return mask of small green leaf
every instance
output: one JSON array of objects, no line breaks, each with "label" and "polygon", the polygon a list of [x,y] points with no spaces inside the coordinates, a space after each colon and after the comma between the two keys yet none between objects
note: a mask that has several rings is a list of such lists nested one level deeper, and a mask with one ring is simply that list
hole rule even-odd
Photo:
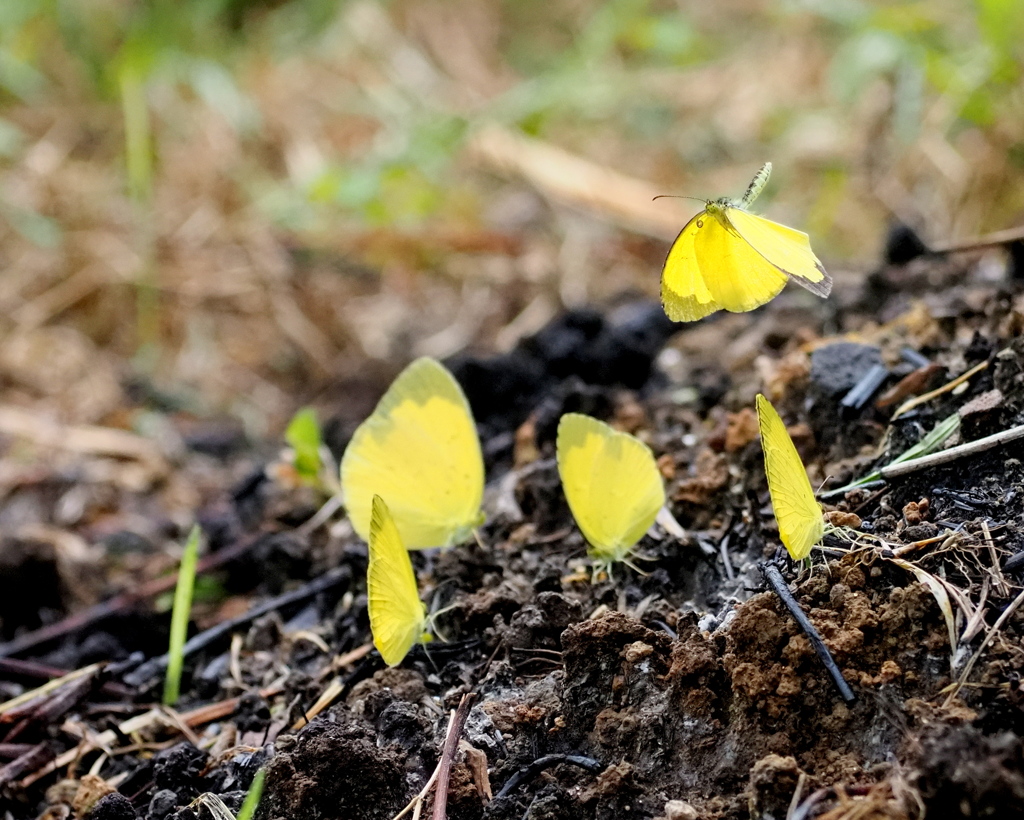
[{"label": "small green leaf", "polygon": [[322,465],[320,450],[322,442],[321,432],[315,411],[311,408],[304,408],[296,413],[285,432],[285,439],[294,451],[294,468],[302,479],[314,483],[318,481]]}]

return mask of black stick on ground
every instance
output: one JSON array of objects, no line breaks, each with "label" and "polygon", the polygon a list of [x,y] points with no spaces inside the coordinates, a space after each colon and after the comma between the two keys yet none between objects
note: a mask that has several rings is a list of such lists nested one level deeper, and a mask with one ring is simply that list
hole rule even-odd
[{"label": "black stick on ground", "polygon": [[758,567],[766,582],[779,597],[797,623],[807,636],[819,658],[845,702],[852,703],[856,697],[834,660],[820,635],[790,591],[778,567],[768,562],[759,562]]},{"label": "black stick on ground", "polygon": [[[229,636],[232,632],[273,611],[300,603],[343,583],[347,584],[351,579],[351,571],[346,565],[329,571],[298,589],[281,595],[257,605],[241,615],[218,624],[196,635],[185,643],[182,652],[183,657],[188,657]],[[149,660],[123,677],[124,682],[132,686],[147,689],[159,682],[168,665],[169,657],[167,653]]]},{"label": "black stick on ground", "polygon": [[506,797],[521,784],[532,779],[545,769],[561,763],[565,763],[577,766],[593,773],[599,772],[604,768],[604,764],[593,758],[578,755],[558,754],[549,754],[538,759],[514,773],[495,796],[495,800]]},{"label": "black stick on ground", "polygon": [[[48,642],[93,626],[103,620],[128,609],[144,600],[174,589],[177,582],[178,572],[143,583],[136,589],[119,593],[111,598],[53,623],[47,625],[0,645],[0,658],[6,658],[32,650]],[[259,542],[261,534],[207,556],[199,561],[196,570],[197,575],[208,572],[242,556]]]}]

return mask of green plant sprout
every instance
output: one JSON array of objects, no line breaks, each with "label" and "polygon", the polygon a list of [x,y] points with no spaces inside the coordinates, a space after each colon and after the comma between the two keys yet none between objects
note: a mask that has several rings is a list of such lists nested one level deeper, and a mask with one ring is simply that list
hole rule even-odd
[{"label": "green plant sprout", "polygon": [[181,677],[183,668],[183,651],[186,640],[192,602],[201,533],[199,526],[195,525],[191,531],[182,556],[172,609],[167,668],[162,703],[168,706],[173,706],[179,698]]},{"label": "green plant sprout", "polygon": [[265,778],[265,769],[261,768],[256,773],[249,789],[237,815],[235,820],[253,820],[261,798],[263,790]]},{"label": "green plant sprout", "polygon": [[298,411],[291,420],[284,435],[286,441],[292,449],[292,464],[299,477],[304,483],[315,486],[321,484],[321,474],[324,465],[321,454],[322,436],[316,413],[312,408],[306,407]]},{"label": "green plant sprout", "polygon": [[324,444],[321,429],[315,411],[308,407],[298,411],[290,422],[284,433],[284,437],[290,449],[283,456],[283,460],[290,465],[301,483],[314,488],[330,496],[340,496],[340,485],[337,479],[338,468],[329,450]]}]

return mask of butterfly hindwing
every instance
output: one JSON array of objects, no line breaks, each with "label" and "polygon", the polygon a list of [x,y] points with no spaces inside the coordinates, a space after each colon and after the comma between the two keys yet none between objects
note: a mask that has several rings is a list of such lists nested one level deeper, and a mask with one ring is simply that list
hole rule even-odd
[{"label": "butterfly hindwing", "polygon": [[729,220],[738,233],[754,250],[775,267],[792,277],[794,281],[821,297],[826,297],[831,293],[832,281],[813,252],[807,234],[738,208],[729,208],[726,213]]},{"label": "butterfly hindwing", "polygon": [[769,490],[782,541],[793,559],[798,561],[804,559],[821,539],[825,529],[821,508],[816,500],[804,466],[784,424],[771,403],[759,393],[756,400],[761,439]]},{"label": "butterfly hindwing", "polygon": [[664,265],[661,286],[662,304],[667,316],[674,321],[695,321],[720,309],[713,299],[701,274],[694,246],[694,238],[708,216],[706,212],[702,212],[687,223],[674,242]]},{"label": "butterfly hindwing", "polygon": [[663,482],[650,449],[635,437],[615,430],[602,422],[582,414],[570,413],[562,416],[558,428],[557,451],[558,468],[566,498],[576,521],[590,545],[590,555],[601,563],[622,560],[650,528],[665,501]]},{"label": "butterfly hindwing", "polygon": [[419,597],[418,586],[409,555],[387,506],[379,495],[373,497],[369,534],[369,559],[367,573],[367,588],[369,617],[374,643],[389,667],[399,664],[415,643],[423,637],[427,619],[425,608]]},{"label": "butterfly hindwing", "polygon": [[342,458],[341,478],[347,509],[355,531],[365,540],[368,536],[373,494],[386,497],[399,532],[409,549],[452,545],[465,539],[482,520],[481,507],[484,482],[484,468],[478,435],[465,397],[457,382],[441,364],[429,357],[415,360],[398,376],[370,416],[358,427]]}]

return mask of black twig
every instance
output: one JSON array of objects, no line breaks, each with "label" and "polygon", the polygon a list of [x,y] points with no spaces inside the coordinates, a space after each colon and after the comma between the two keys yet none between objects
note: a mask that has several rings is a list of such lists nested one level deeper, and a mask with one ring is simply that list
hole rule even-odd
[{"label": "black twig", "polygon": [[840,402],[841,410],[847,412],[861,409],[880,387],[889,375],[888,369],[883,364],[874,364],[848,392]]},{"label": "black twig", "polygon": [[523,767],[510,777],[495,797],[496,800],[507,796],[517,787],[523,783],[535,777],[543,770],[560,763],[567,763],[584,769],[593,773],[600,772],[604,767],[601,762],[593,758],[583,756],[562,754],[546,755]]},{"label": "black twig", "polygon": [[819,633],[807,617],[790,591],[778,567],[768,562],[759,562],[758,567],[766,582],[778,596],[799,626],[805,633],[819,658],[845,702],[850,703],[857,698],[839,669]]},{"label": "black twig", "polygon": [[33,773],[47,764],[54,756],[54,751],[48,742],[41,742],[11,762],[0,768],[0,788],[4,788],[10,783],[26,774]]},{"label": "black twig", "polygon": [[[54,623],[47,625],[0,645],[0,657],[6,658],[34,649],[45,643],[92,626],[101,621],[134,606],[141,601],[174,589],[178,574],[176,572],[144,583],[133,590],[126,591]],[[196,570],[197,575],[208,572],[240,557],[257,543],[262,536],[256,536],[207,556],[199,561]]]},{"label": "black twig", "polygon": [[[351,580],[351,569],[344,565],[326,573],[300,588],[268,600],[239,616],[228,620],[198,634],[185,643],[182,653],[183,657],[188,657],[226,637],[239,628],[272,611],[284,608],[309,599],[333,587]],[[146,689],[158,682],[167,667],[169,655],[165,653],[144,663],[135,670],[124,676],[124,683]]]}]

